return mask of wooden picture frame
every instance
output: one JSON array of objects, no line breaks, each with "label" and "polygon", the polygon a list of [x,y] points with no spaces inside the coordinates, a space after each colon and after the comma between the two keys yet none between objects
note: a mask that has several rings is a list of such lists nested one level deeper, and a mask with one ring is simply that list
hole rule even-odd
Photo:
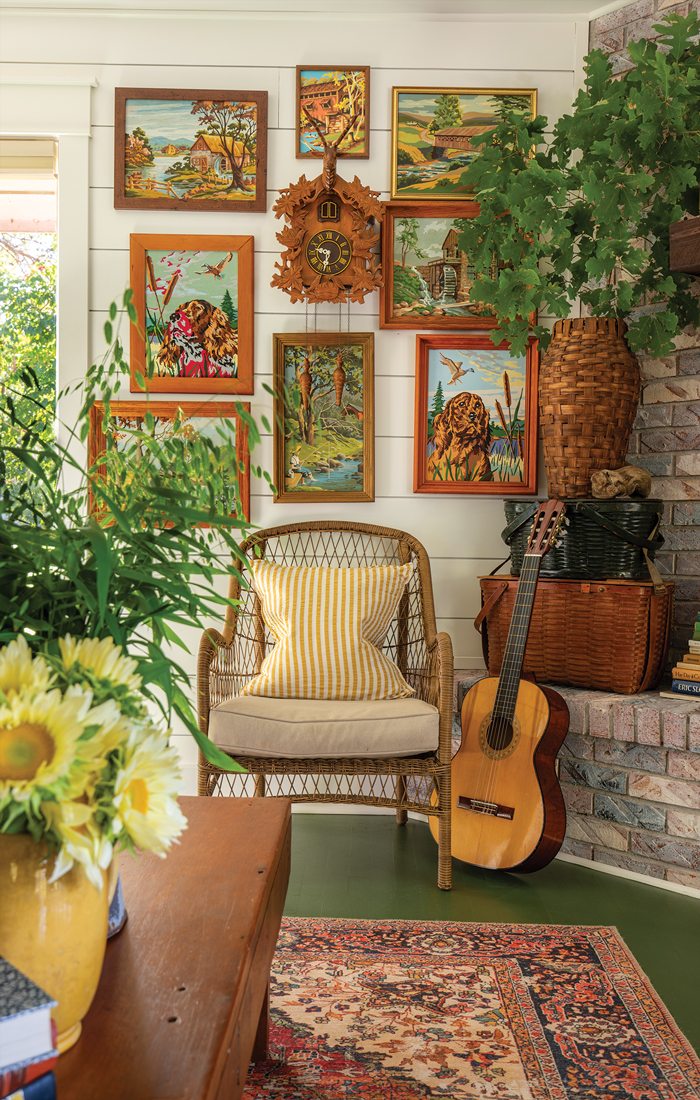
[{"label": "wooden picture frame", "polygon": [[[130,279],[138,321],[130,329],[130,350],[131,392],[200,393],[252,394],[254,383],[253,335],[254,331],[253,284],[254,238],[250,236],[132,234],[130,238]],[[147,344],[154,372],[148,377]]]},{"label": "wooden picture frame", "polygon": [[[451,224],[458,219],[476,217],[480,208],[477,202],[469,200],[447,203],[425,202],[391,202],[386,204],[382,238],[382,269],[384,281],[380,293],[380,327],[391,329],[415,329],[442,330],[489,329],[498,325],[494,314],[480,314],[467,308],[472,277],[467,256],[457,246],[456,231]],[[397,243],[399,255],[397,264]]]},{"label": "wooden picture frame", "polygon": [[[239,493],[243,518],[250,521],[250,458],[248,442],[248,428],[239,411],[250,414],[250,402],[214,401],[196,402],[188,401],[149,401],[126,400],[110,402],[110,416],[142,420],[148,412],[157,419],[174,420],[179,410],[187,420],[206,419],[232,419],[236,424],[236,458],[239,474]],[[88,469],[94,469],[105,451],[106,439],[104,431],[103,402],[95,402],[90,411],[88,446]],[[90,512],[95,507],[90,493]]]},{"label": "wooden picture frame", "polygon": [[[167,210],[238,212],[265,212],[267,203],[267,137],[268,93],[264,91],[248,91],[142,88],[115,88],[115,109],[114,205],[116,209]],[[193,111],[194,104],[202,104],[198,114]],[[196,133],[208,128],[212,133]],[[160,142],[155,150],[150,142]],[[212,105],[222,105],[214,112]],[[254,188],[247,186],[254,179]]]},{"label": "wooden picture frame", "polygon": [[[470,145],[471,137],[495,127],[498,120],[498,101],[514,107],[513,96],[522,99],[532,119],[537,113],[537,89],[512,88],[393,87],[392,93],[391,170],[391,199],[446,202],[469,197],[471,192],[460,184],[461,173],[474,155],[474,147]],[[449,145],[442,146],[437,143],[440,133]]]},{"label": "wooden picture frame", "polygon": [[531,338],[525,356],[514,357],[506,341],[494,346],[488,334],[450,334],[416,336],[415,430],[414,435],[414,493],[510,496],[533,494],[537,491],[537,454],[538,426],[537,388],[539,359],[537,341]]},{"label": "wooden picture frame", "polygon": [[[303,126],[302,105],[307,106],[311,115],[323,123],[328,117],[331,126],[324,131],[332,138],[334,130],[342,130],[344,123],[351,115],[353,108],[351,103],[346,111],[334,111],[333,107],[343,102],[343,89],[334,90],[334,80],[329,80],[323,104],[314,100],[307,90],[311,84],[304,85],[304,73],[318,73],[320,87],[320,78],[325,74],[353,74],[357,82],[360,73],[364,84],[363,92],[359,94],[350,82],[346,83],[345,98],[356,94],[361,97],[362,139],[358,139],[352,148],[348,149],[348,137],[345,138],[337,158],[366,159],[370,157],[370,67],[345,65],[296,65],[295,124],[295,154],[297,159],[322,158],[324,150],[320,147],[316,150],[308,146],[318,144],[318,137],[311,128]],[[353,128],[354,133],[360,133],[359,121]]]},{"label": "wooden picture frame", "polygon": [[[297,503],[353,502],[374,501],[374,333],[313,332],[274,334],[273,340],[274,382],[273,471],[276,490],[274,500],[278,503]],[[319,428],[319,409],[324,413],[324,424]]]}]

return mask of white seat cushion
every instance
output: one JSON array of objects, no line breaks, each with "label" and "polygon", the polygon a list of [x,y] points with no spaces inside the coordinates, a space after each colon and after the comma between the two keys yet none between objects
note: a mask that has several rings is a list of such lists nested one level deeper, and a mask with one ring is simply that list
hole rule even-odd
[{"label": "white seat cushion", "polygon": [[418,699],[352,701],[292,699],[277,699],[260,696],[242,696],[223,701],[210,711],[209,736],[216,745],[233,755],[289,758],[388,757],[414,755],[437,750],[439,733],[439,714],[437,708]]}]

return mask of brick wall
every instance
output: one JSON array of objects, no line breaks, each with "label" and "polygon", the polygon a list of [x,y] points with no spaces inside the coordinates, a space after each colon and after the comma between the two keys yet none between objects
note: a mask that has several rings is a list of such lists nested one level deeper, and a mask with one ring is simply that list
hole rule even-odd
[{"label": "brick wall", "polygon": [[[631,440],[629,462],[648,468],[653,477],[651,494],[664,500],[664,550],[657,558],[662,572],[672,575],[677,587],[670,659],[672,663],[685,650],[690,628],[700,605],[700,332],[687,330],[676,341],[677,352],[660,360],[645,356],[640,358],[643,386],[642,401]],[[700,13],[700,0],[686,0],[682,4],[669,0],[635,0],[624,7],[592,21],[590,25],[590,46],[602,49],[611,56],[615,70],[619,72],[632,67],[625,49],[632,40],[657,37],[653,27],[669,10],[684,15],[692,8]]]},{"label": "brick wall", "polygon": [[[559,756],[559,777],[567,808],[567,831],[562,851],[595,862],[622,868],[653,878],[700,890],[700,704],[664,699],[653,693],[629,696],[555,686],[569,707],[570,729]],[[457,689],[457,714],[466,691],[484,672],[460,674]]]}]

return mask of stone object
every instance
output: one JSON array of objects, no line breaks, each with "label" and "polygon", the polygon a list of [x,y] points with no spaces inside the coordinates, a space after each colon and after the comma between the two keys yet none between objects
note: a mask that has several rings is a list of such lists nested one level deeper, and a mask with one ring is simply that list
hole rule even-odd
[{"label": "stone object", "polygon": [[611,499],[622,496],[634,496],[649,497],[651,490],[651,476],[647,470],[633,465],[626,465],[617,470],[602,470],[594,472],[591,476],[592,496],[597,499]]}]

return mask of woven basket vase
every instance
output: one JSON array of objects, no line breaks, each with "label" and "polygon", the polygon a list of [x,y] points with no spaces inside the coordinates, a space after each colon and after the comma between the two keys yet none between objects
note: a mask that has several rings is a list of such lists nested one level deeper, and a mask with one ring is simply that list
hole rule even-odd
[{"label": "woven basket vase", "polygon": [[625,340],[626,325],[623,321],[611,318],[582,318],[556,321],[551,342],[542,361],[539,380],[540,419],[549,496],[577,498],[591,496],[590,474],[601,469],[616,469],[625,464],[630,435],[640,397],[640,371],[638,361],[630,351]]}]

